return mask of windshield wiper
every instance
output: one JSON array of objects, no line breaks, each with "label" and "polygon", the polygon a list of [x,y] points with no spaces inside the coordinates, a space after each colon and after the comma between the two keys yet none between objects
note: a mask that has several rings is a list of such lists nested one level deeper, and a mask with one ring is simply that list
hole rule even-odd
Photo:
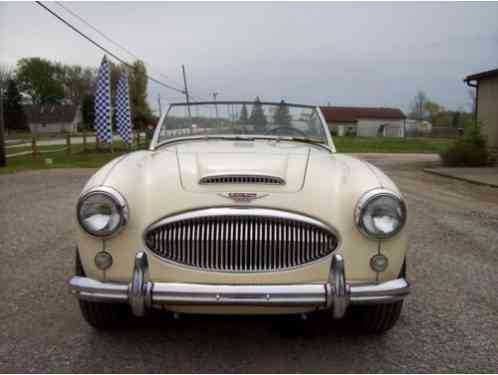
[{"label": "windshield wiper", "polygon": [[329,151],[331,151],[331,150],[328,146],[324,144],[320,141],[305,137],[299,137],[290,136],[286,137],[281,137],[282,140],[288,140],[292,141],[299,142],[316,145],[326,149]]},{"label": "windshield wiper", "polygon": [[247,141],[254,141],[255,137],[235,136],[237,135],[232,136],[226,135],[209,135],[200,135],[186,136],[174,138],[169,139],[160,143],[156,145],[156,148],[159,148],[163,146],[171,144],[191,140],[224,140]]},{"label": "windshield wiper", "polygon": [[240,141],[253,141],[256,139],[253,137],[248,136],[232,135],[234,136],[229,135],[227,136],[221,136],[220,138],[224,139]]},{"label": "windshield wiper", "polygon": [[329,146],[328,146],[320,141],[310,138],[305,137],[283,136],[261,136],[257,135],[259,136],[254,136],[253,140],[256,139],[263,139],[277,141],[277,142],[284,141],[292,141],[304,143],[311,144],[324,148],[330,152],[332,152],[332,151]]}]

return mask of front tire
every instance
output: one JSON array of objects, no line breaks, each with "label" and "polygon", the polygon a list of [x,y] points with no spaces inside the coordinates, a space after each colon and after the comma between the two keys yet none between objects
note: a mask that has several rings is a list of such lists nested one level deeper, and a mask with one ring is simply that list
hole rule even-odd
[{"label": "front tire", "polygon": [[[391,303],[363,306],[353,306],[353,316],[357,319],[360,324],[360,327],[363,332],[375,334],[381,334],[386,332],[394,326],[398,320],[401,314],[403,304],[403,300]],[[406,278],[407,268],[406,260],[405,258],[399,276],[400,277]]]},{"label": "front tire", "polygon": [[375,334],[380,334],[385,332],[392,328],[399,318],[402,310],[403,300],[392,303],[358,307],[356,314],[356,318],[360,324],[360,327],[363,332]]},{"label": "front tire", "polygon": [[[79,299],[79,304],[81,313],[86,322],[93,327],[99,330],[108,330],[117,329],[123,327],[130,321],[132,316],[130,307],[126,304],[110,303],[92,302]],[[84,277],[86,276],[83,269],[78,251],[76,252],[75,271],[76,275]]]}]

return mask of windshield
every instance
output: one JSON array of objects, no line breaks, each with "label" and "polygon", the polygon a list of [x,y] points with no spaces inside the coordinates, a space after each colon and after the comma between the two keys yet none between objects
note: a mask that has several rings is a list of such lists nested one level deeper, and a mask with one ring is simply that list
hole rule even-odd
[{"label": "windshield", "polygon": [[284,102],[276,103],[263,103],[257,101],[253,102],[219,102],[180,104],[172,104],[162,123],[156,143],[161,143],[171,139],[188,136],[246,136],[258,138],[297,138],[327,145],[328,143],[323,124],[315,107],[289,104]]}]

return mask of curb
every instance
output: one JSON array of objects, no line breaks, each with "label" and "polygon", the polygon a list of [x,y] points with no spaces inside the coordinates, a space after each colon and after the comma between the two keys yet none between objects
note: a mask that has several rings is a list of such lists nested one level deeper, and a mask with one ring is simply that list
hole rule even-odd
[{"label": "curb", "polygon": [[489,183],[477,180],[464,177],[457,176],[450,174],[438,171],[433,169],[426,168],[422,170],[427,173],[437,175],[443,177],[450,178],[470,183],[477,185],[486,186],[496,188],[498,188],[498,184]]}]

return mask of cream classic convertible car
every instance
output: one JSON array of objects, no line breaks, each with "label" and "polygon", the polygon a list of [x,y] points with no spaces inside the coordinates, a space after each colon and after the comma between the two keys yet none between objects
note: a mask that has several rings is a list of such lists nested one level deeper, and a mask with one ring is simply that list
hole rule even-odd
[{"label": "cream classic convertible car", "polygon": [[126,154],[105,165],[86,184],[77,203],[78,232],[75,275],[69,282],[71,291],[78,297],[83,316],[89,324],[101,330],[121,326],[132,316],[144,316],[152,307],[175,313],[238,314],[303,314],[323,310],[337,320],[351,312],[365,331],[379,333],[390,329],[400,317],[404,297],[410,292],[406,277],[406,206],[398,189],[386,175],[368,163],[337,152],[319,107],[279,103],[263,103],[258,100],[254,102],[212,102],[172,104],[157,126],[149,149]]}]

